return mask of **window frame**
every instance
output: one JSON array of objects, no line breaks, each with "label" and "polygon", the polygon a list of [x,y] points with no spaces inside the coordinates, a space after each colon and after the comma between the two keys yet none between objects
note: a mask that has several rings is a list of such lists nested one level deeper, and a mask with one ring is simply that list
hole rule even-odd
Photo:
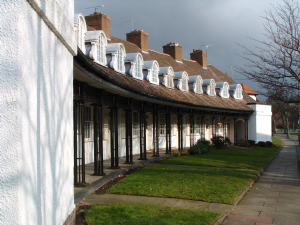
[{"label": "window frame", "polygon": [[138,137],[140,132],[139,129],[139,113],[137,112],[132,112],[132,138],[136,138]]}]

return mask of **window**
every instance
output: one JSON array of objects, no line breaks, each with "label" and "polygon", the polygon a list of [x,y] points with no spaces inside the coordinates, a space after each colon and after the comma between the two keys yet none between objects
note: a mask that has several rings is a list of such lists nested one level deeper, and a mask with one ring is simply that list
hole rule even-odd
[{"label": "window", "polygon": [[105,38],[103,34],[100,34],[98,39],[97,50],[97,61],[103,63],[105,63],[105,55],[106,57],[105,48]]},{"label": "window", "polygon": [[77,44],[80,49],[85,53],[85,42],[84,38],[86,31],[86,26],[84,16],[81,14],[79,14],[77,23],[77,27],[75,28],[77,28],[76,33],[77,31]]},{"label": "window", "polygon": [[85,134],[85,138],[89,140],[92,140],[93,136],[92,138],[92,129],[93,129],[92,125],[93,123],[92,118],[91,107],[86,107],[84,108],[84,112],[85,122],[84,120],[85,125],[84,129],[85,133],[83,134]]},{"label": "window", "polygon": [[184,75],[182,78],[182,89],[183,91],[187,91],[187,86],[188,88],[187,81],[187,77]]},{"label": "window", "polygon": [[202,93],[202,81],[200,77],[199,76],[196,82],[196,93]]},{"label": "window", "polygon": [[214,96],[215,94],[215,81],[213,80],[211,80],[210,85],[210,95]]},{"label": "window", "polygon": [[141,56],[142,55],[138,55],[136,62],[136,77],[142,79],[143,77],[142,68],[143,60]]},{"label": "window", "polygon": [[201,132],[201,117],[196,117],[195,120],[195,134],[200,134]]},{"label": "window", "polygon": [[172,88],[173,88],[173,77],[171,75],[167,75],[167,87]]},{"label": "window", "polygon": [[236,99],[242,99],[242,89],[241,85],[237,85],[236,90]]},{"label": "window", "polygon": [[124,72],[124,55],[122,49],[120,48],[117,54],[117,67],[118,71],[122,72],[123,70]]},{"label": "window", "polygon": [[133,137],[135,137],[139,136],[139,116],[138,112],[133,112],[132,115],[132,133]]},{"label": "window", "polygon": [[166,132],[166,126],[165,119],[165,115],[161,114],[159,116],[159,136],[165,136]]},{"label": "window", "polygon": [[159,72],[158,67],[157,63],[154,63],[152,77],[152,82],[154,83],[158,83],[158,70]]},{"label": "window", "polygon": [[227,82],[225,82],[223,86],[223,91],[222,89],[223,94],[222,92],[222,97],[227,98],[229,97],[229,86]]}]

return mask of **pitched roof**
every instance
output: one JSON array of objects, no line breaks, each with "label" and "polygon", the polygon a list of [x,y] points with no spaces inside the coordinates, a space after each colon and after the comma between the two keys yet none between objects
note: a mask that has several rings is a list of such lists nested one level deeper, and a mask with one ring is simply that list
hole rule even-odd
[{"label": "pitched roof", "polygon": [[259,94],[244,84],[241,84],[242,87],[245,92],[250,95],[257,95]]}]

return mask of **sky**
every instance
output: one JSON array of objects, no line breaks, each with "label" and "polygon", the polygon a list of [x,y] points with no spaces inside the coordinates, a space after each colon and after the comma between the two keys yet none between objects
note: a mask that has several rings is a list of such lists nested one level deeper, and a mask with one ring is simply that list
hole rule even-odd
[{"label": "sky", "polygon": [[[247,62],[239,55],[243,55],[243,50],[239,45],[245,46],[250,49],[256,48],[257,43],[250,39],[265,40],[263,23],[266,21],[262,18],[273,6],[283,1],[278,0],[75,0],[74,13],[81,13],[86,16],[95,12],[95,6],[97,11],[104,13],[111,18],[111,35],[126,40],[126,34],[135,29],[140,29],[149,34],[149,48],[158,51],[163,52],[163,46],[171,42],[179,43],[182,47],[183,58],[190,59],[190,53],[195,49],[200,49],[207,50],[207,61],[220,70],[232,77],[238,83],[244,83],[252,89],[256,91],[260,90],[259,85],[244,77],[230,68],[237,65],[243,67]],[[257,98],[261,101],[266,100],[262,95]],[[210,45],[207,49],[204,45]],[[132,20],[134,22],[126,22]]]}]

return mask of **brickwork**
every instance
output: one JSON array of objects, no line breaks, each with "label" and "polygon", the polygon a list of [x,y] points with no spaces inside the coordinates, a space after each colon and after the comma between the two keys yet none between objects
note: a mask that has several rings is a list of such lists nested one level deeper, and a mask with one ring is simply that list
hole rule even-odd
[{"label": "brickwork", "polygon": [[163,47],[163,52],[170,55],[173,58],[178,61],[182,61],[182,46],[177,43],[170,43],[164,46]]},{"label": "brickwork", "polygon": [[205,51],[201,50],[195,50],[195,48],[191,54],[190,52],[190,59],[197,61],[202,67],[207,68],[207,53]]},{"label": "brickwork", "polygon": [[128,33],[126,34],[127,38],[127,42],[128,41],[135,44],[136,45],[143,51],[149,52],[148,51],[148,38],[149,34],[146,33],[141,30],[137,30],[135,31],[130,32],[132,33]]},{"label": "brickwork", "polygon": [[111,21],[110,17],[102,13],[94,13],[93,15],[87,16],[85,17],[86,23],[87,25],[96,29],[97,30],[102,30],[105,32],[106,36],[106,37],[110,39]]}]

